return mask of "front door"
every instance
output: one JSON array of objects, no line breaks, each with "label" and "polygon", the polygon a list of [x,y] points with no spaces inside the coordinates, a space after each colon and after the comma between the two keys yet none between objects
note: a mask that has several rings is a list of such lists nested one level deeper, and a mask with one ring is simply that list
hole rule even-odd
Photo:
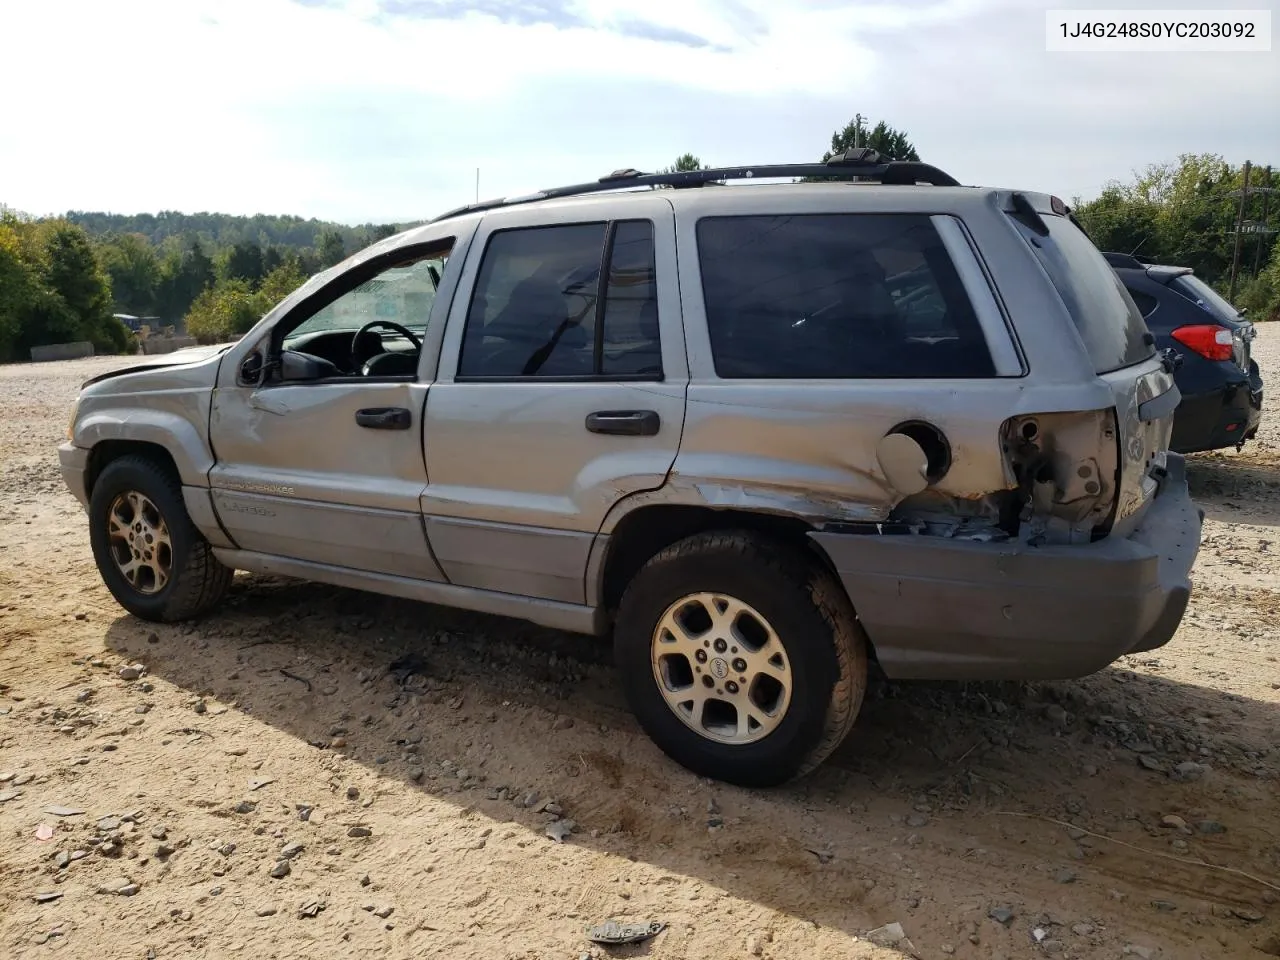
[{"label": "front door", "polygon": [[409,247],[353,268],[330,283],[335,292],[305,299],[276,326],[262,355],[279,352],[284,366],[249,384],[235,364],[224,365],[213,399],[210,434],[217,461],[209,477],[214,506],[225,529],[240,549],[344,568],[430,580],[444,579],[428,548],[420,511],[420,497],[428,481],[421,448],[422,419],[429,387],[420,375],[422,344],[432,342],[433,312],[436,290],[450,269],[447,242]]},{"label": "front door", "polygon": [[585,572],[589,550],[607,512],[621,497],[662,486],[675,458],[683,424],[688,372],[675,275],[674,217],[669,201],[655,197],[628,199],[625,218],[588,220],[578,211],[536,211],[503,218],[501,230],[481,223],[451,311],[437,377],[426,403],[425,448],[429,482],[422,503],[431,547],[451,583],[578,604],[585,603]]}]

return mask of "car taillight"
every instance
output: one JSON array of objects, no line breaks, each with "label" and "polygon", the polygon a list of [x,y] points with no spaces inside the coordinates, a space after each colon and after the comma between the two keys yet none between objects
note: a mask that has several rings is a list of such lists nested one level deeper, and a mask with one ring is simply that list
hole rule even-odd
[{"label": "car taillight", "polygon": [[1217,325],[1207,324],[1205,325],[1191,325],[1180,327],[1172,331],[1173,338],[1183,345],[1205,358],[1214,361],[1225,361],[1233,359],[1233,338],[1231,330]]}]

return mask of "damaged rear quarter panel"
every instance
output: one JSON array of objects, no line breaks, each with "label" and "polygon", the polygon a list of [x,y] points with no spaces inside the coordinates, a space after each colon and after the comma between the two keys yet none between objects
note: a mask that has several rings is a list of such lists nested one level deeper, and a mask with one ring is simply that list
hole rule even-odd
[{"label": "damaged rear quarter panel", "polygon": [[684,435],[670,482],[694,502],[716,508],[738,508],[798,516],[811,520],[884,521],[904,497],[887,482],[877,461],[877,446],[882,436],[904,421],[921,420],[940,429],[951,447],[951,467],[930,489],[935,498],[973,501],[1018,485],[1001,448],[1001,425],[1012,416],[1061,410],[1105,409],[1112,400],[1104,386],[1043,387],[1029,393],[1025,380],[1012,378],[964,381],[728,381],[690,386]]}]

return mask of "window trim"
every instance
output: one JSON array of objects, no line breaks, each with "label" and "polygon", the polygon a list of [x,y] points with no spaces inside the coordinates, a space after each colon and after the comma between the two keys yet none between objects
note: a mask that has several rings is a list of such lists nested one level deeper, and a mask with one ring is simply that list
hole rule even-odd
[{"label": "window trim", "polygon": [[[985,288],[992,298],[1000,325],[1008,332],[1007,319],[995,296],[994,289],[985,267],[977,257],[963,224],[952,214],[921,211],[822,211],[800,212],[711,213],[698,217],[692,224],[694,239],[698,291],[702,299],[703,313],[711,371],[717,381],[738,384],[762,384],[786,382],[839,383],[898,383],[916,380],[927,383],[970,383],[1025,376],[1027,371],[1010,339],[1016,365],[1012,373],[1003,373],[988,334],[986,321],[944,232],[939,227],[939,219],[951,220],[959,224],[961,242],[969,251],[982,282],[979,290]],[[711,328],[703,267],[700,228],[708,220],[753,219],[801,219],[819,217],[910,217],[927,220],[934,230],[967,296],[994,372],[990,375],[930,377],[915,375],[893,377],[855,376],[836,376],[826,377],[781,375],[759,376],[727,376],[721,373],[717,362]]]},{"label": "window trim", "polygon": [[[479,291],[486,258],[495,239],[507,233],[601,225],[605,227],[599,264],[593,325],[593,370],[602,371],[604,356],[604,323],[611,265],[618,226],[629,222],[648,224],[654,262],[655,282],[655,306],[657,302],[657,261],[658,225],[652,217],[635,216],[545,223],[497,228],[489,233],[478,263],[464,313],[453,383],[611,383],[664,382],[665,367],[656,374],[608,374],[595,372],[583,375],[498,375],[462,373],[471,308]],[[661,365],[662,335],[660,324],[658,330],[658,357]]]},{"label": "window trim", "polygon": [[1028,369],[1019,353],[1008,316],[997,299],[991,279],[980,259],[972,239],[960,218],[949,214],[934,214],[930,219],[938,233],[965,290],[983,333],[993,364],[996,377],[1022,377],[1028,374]]}]

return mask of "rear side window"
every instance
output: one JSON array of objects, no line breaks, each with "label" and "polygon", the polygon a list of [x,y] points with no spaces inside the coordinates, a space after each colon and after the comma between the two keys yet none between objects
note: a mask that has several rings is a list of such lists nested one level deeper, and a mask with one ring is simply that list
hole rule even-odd
[{"label": "rear side window", "polygon": [[1106,373],[1147,360],[1155,352],[1142,314],[1116,273],[1086,235],[1065,216],[1043,215],[1049,234],[1043,237],[1020,219],[1012,218],[1032,248],[1064,303],[1098,373]]},{"label": "rear side window", "polygon": [[1157,299],[1153,296],[1134,289],[1130,287],[1125,287],[1144,318],[1149,317],[1158,305]]},{"label": "rear side window", "polygon": [[831,215],[735,216],[702,218],[696,229],[708,328],[716,373],[721,378],[973,378],[994,376],[994,367],[979,321],[941,239],[928,215],[876,214],[839,214]]}]

